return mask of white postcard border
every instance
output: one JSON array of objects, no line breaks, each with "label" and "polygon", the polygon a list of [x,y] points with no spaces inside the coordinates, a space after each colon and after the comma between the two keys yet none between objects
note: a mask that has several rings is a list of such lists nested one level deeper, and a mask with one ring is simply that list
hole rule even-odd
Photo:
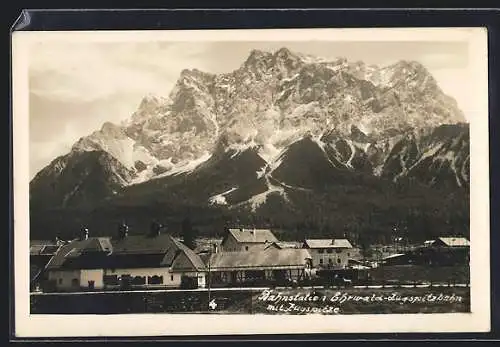
[{"label": "white postcard border", "polygon": [[[15,305],[15,324],[16,336],[22,337],[166,336],[173,335],[210,335],[323,333],[464,332],[487,332],[490,328],[489,190],[487,32],[485,28],[369,28],[365,29],[287,29],[253,30],[140,31],[16,32],[12,35],[13,105],[14,257]],[[72,40],[111,41],[149,41],[154,40],[183,41],[302,41],[306,40],[355,41],[469,41],[470,78],[470,96],[474,101],[476,116],[470,119],[470,157],[471,257],[471,313],[425,314],[335,315],[331,316],[315,315],[300,316],[270,315],[131,314],[125,315],[30,315],[29,292],[29,123],[28,81],[29,45],[41,40],[67,40],[70,36]]]}]

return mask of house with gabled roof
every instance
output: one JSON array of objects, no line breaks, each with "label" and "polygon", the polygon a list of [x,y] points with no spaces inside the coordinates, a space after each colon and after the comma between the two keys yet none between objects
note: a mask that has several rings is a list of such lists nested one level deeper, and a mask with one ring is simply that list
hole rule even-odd
[{"label": "house with gabled roof", "polygon": [[433,240],[431,241],[433,242],[426,241],[428,246],[439,247],[470,247],[470,242],[467,238],[463,237],[438,237],[437,239]]},{"label": "house with gabled roof", "polygon": [[44,279],[45,269],[47,265],[53,257],[58,251],[64,243],[57,239],[56,241],[48,240],[30,240],[30,288],[34,289],[39,286]]},{"label": "house with gabled roof", "polygon": [[312,265],[315,267],[324,267],[334,269],[340,269],[348,267],[348,260],[354,256],[356,251],[348,239],[306,239],[303,243],[303,248],[308,249],[312,258]]},{"label": "house with gabled roof", "polygon": [[290,248],[282,249],[274,247],[269,247],[264,249],[260,249],[253,248],[247,251],[239,252],[223,252],[213,253],[207,261],[207,268],[210,273],[211,283],[216,286],[219,285],[242,285],[248,283],[260,284],[269,283],[265,281],[290,282],[304,280],[309,275],[309,271],[311,267],[311,257],[307,249],[294,249]]},{"label": "house with gabled roof", "polygon": [[257,229],[231,228],[226,230],[226,234],[221,243],[221,251],[226,252],[233,252],[250,251],[256,249],[262,249],[262,247],[268,244],[279,242],[275,235],[268,229]]},{"label": "house with gabled roof", "polygon": [[435,239],[424,242],[424,246],[418,249],[419,253],[426,256],[427,262],[431,264],[445,264],[449,265],[466,264],[470,262],[470,242],[467,238],[460,236],[449,236],[447,237],[439,237]]},{"label": "house with gabled roof", "polygon": [[205,287],[205,265],[199,256],[179,241],[168,234],[163,234],[159,232],[140,235],[134,235],[122,234],[115,237],[87,237],[75,240],[62,247],[47,265],[48,279],[52,290],[68,291],[73,290],[95,290],[125,288],[177,288],[186,283],[195,287]]}]

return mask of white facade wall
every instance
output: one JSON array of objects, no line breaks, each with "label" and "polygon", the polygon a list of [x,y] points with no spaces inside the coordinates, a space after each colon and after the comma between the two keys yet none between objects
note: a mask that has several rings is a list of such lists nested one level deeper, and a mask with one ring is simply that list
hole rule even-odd
[{"label": "white facade wall", "polygon": [[253,242],[249,243],[239,242],[231,235],[230,234],[223,244],[221,244],[221,250],[225,252],[234,252],[247,251],[251,251],[255,249],[261,249],[262,247],[265,243],[259,243]]},{"label": "white facade wall", "polygon": [[[84,269],[80,270],[48,271],[48,279],[54,281],[57,290],[66,291],[72,290],[87,289],[91,288],[91,281],[93,281],[93,288],[97,290],[105,288],[104,280],[104,276],[110,276],[114,275],[119,278],[124,275],[134,277],[138,276],[145,277],[146,281],[145,286],[152,286],[178,288],[181,284],[181,278],[185,276],[197,278],[198,287],[205,288],[207,283],[206,272],[172,272],[170,268],[162,267],[160,268],[142,268],[120,269]],[[152,284],[148,283],[148,277],[163,276],[163,284]]]},{"label": "white facade wall", "polygon": [[104,270],[102,269],[84,269],[80,270],[80,287],[84,288],[86,287],[87,288],[91,287],[91,282],[93,282],[94,289],[102,289],[104,286],[103,282],[103,278]]},{"label": "white facade wall", "polygon": [[104,275],[108,276],[115,275],[119,277],[123,275],[128,275],[132,277],[140,276],[142,277],[146,277],[146,285],[148,285],[148,276],[163,276],[163,283],[157,286],[179,287],[181,282],[181,273],[172,273],[169,268],[165,267],[159,268],[142,268],[120,269],[108,269],[104,270]]},{"label": "white facade wall", "polygon": [[54,282],[57,290],[72,290],[80,288],[80,270],[76,270],[56,271],[52,270],[48,272],[48,279]]},{"label": "white facade wall", "polygon": [[[104,280],[104,276],[109,276],[114,275],[119,278],[124,275],[128,275],[132,277],[140,276],[146,278],[146,286],[152,286],[178,288],[181,284],[181,278],[185,276],[197,278],[198,287],[205,288],[207,283],[205,272],[171,272],[170,268],[163,267],[161,268],[143,268],[121,269],[88,269],[78,270],[50,271],[47,278],[54,281],[57,290],[66,291],[72,290],[87,289],[91,286],[90,281],[93,281],[93,288],[97,290],[105,288]],[[148,277],[163,276],[163,284],[152,284],[148,283]]]},{"label": "white facade wall", "polygon": [[333,268],[343,268],[347,267],[348,263],[348,259],[354,256],[355,253],[353,249],[345,249],[326,248],[322,249],[318,248],[309,249],[312,259],[313,267],[317,267],[321,265],[328,266],[330,263]]},{"label": "white facade wall", "polygon": [[207,286],[207,274],[204,272],[184,272],[182,273],[177,273],[181,276],[193,277],[197,278],[198,287],[201,288],[206,288]]}]

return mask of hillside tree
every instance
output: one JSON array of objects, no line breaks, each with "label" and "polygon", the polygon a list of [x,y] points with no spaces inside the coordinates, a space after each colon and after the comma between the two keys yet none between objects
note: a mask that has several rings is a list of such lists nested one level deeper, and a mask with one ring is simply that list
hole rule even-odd
[{"label": "hillside tree", "polygon": [[196,240],[197,234],[196,230],[192,227],[192,225],[191,221],[189,217],[187,217],[182,221],[181,234],[181,235],[183,239],[183,243],[188,247],[193,250],[196,246]]}]

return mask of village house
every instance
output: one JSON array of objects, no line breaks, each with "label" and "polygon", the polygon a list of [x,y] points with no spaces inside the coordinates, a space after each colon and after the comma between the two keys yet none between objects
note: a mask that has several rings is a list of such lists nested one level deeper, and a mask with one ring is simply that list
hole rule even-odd
[{"label": "village house", "polygon": [[312,266],[316,267],[336,269],[343,269],[349,266],[349,260],[355,255],[356,251],[350,242],[346,239],[306,239],[303,244],[303,248],[306,249],[310,252],[312,259]]},{"label": "village house", "polygon": [[424,246],[416,249],[418,253],[425,256],[429,264],[439,265],[449,265],[468,264],[470,259],[470,241],[464,237],[439,237],[434,240],[429,240],[424,242]]},{"label": "village house", "polygon": [[227,232],[221,244],[221,251],[226,252],[236,252],[249,251],[257,249],[261,249],[269,243],[273,243],[277,244],[279,241],[269,229],[244,229],[242,228],[238,229],[232,228],[227,230]]},{"label": "village house", "polygon": [[407,252],[403,253],[393,254],[385,257],[381,260],[380,265],[388,266],[395,265],[422,265],[445,266],[450,266],[467,264],[469,261],[469,254],[470,244],[469,240],[463,237],[440,237],[433,240],[426,240],[423,245]]},{"label": "village house", "polygon": [[61,291],[94,290],[125,288],[178,288],[184,285],[192,287],[205,287],[205,266],[200,257],[183,244],[168,234],[161,234],[159,230],[142,235],[128,235],[125,229],[114,237],[89,237],[88,233],[79,239],[62,246],[46,267],[49,290]]},{"label": "village house", "polygon": [[311,257],[307,249],[295,249],[291,248],[281,249],[274,247],[269,247],[263,250],[256,248],[241,252],[221,252],[212,254],[207,262],[207,268],[213,286],[239,285],[250,284],[265,284],[269,281],[274,281],[278,283],[297,282],[310,276],[311,264]]},{"label": "village house", "polygon": [[467,238],[463,237],[440,237],[434,240],[428,240],[424,242],[424,245],[428,247],[432,247],[455,248],[469,248],[470,246],[470,242]]},{"label": "village house", "polygon": [[63,245],[65,243],[60,240],[56,239],[55,241],[49,240],[30,240],[30,288],[33,289],[37,288],[44,279],[45,271],[44,271],[47,265],[54,256]]}]

